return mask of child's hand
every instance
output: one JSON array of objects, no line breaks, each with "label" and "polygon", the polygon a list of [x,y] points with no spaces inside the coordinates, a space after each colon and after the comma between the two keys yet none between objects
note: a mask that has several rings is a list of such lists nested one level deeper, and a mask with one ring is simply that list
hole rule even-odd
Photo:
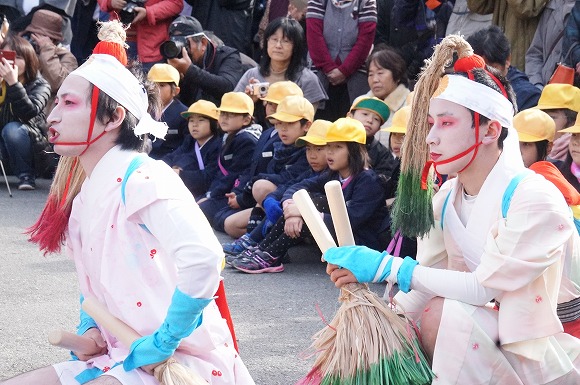
[{"label": "child's hand", "polygon": [[240,207],[238,203],[236,198],[236,194],[232,192],[228,193],[225,194],[225,195],[228,200],[228,206],[233,209],[239,209]]},{"label": "child's hand", "polygon": [[[286,220],[290,218],[291,217],[301,217],[300,211],[299,210],[296,204],[292,201],[289,203],[284,205],[283,213]],[[289,202],[287,201],[286,201],[284,202]]]},{"label": "child's hand", "polygon": [[284,230],[285,234],[291,238],[295,238],[294,239],[299,237],[302,229],[303,223],[304,223],[302,218],[300,217],[290,217],[292,218],[288,218],[285,222]]}]

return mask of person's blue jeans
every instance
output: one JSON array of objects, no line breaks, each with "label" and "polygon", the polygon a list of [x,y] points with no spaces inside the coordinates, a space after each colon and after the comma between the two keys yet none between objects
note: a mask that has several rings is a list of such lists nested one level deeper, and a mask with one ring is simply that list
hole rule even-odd
[{"label": "person's blue jeans", "polygon": [[30,139],[28,127],[24,124],[19,122],[9,122],[2,128],[0,138],[0,149],[3,155],[8,160],[12,173],[20,178],[27,176],[34,178],[32,141]]}]

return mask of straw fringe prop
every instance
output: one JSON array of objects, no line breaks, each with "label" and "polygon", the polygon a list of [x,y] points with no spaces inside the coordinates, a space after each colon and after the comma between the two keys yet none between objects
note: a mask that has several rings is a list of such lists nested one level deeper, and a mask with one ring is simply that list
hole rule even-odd
[{"label": "straw fringe prop", "polygon": [[[129,326],[109,313],[107,309],[94,298],[85,298],[82,304],[83,310],[88,314],[100,325],[105,328],[128,347],[130,347],[134,341],[141,337],[138,333]],[[197,374],[171,357],[169,359],[155,367],[154,371],[154,375],[161,385],[207,385],[207,382]]]},{"label": "straw fringe prop", "polygon": [[[397,314],[365,284],[347,284],[342,288],[339,300],[342,304],[330,324],[313,336],[314,340],[309,350],[316,358],[313,369],[295,385],[412,385],[430,384],[434,376],[424,355],[411,323],[403,316]],[[354,242],[340,184],[333,181],[325,185],[338,240],[341,245],[352,245]],[[329,244],[330,233],[316,213],[307,211],[316,210],[306,190],[300,190],[293,197],[309,229],[323,252],[334,245]]]},{"label": "straw fringe prop", "polygon": [[76,157],[61,157],[58,164],[44,209],[36,223],[27,229],[25,233],[29,235],[29,241],[37,244],[44,255],[51,253],[59,253],[64,242],[66,230],[67,229],[73,201],[78,194],[85,179],[85,174]]},{"label": "straw fringe prop", "polygon": [[432,206],[433,188],[433,180],[431,176],[431,164],[427,162],[429,149],[426,140],[429,131],[428,118],[428,108],[430,100],[439,85],[439,80],[444,74],[445,68],[451,64],[454,52],[457,52],[460,58],[472,55],[473,51],[471,47],[464,39],[457,35],[448,35],[441,43],[437,45],[431,58],[427,60],[416,86],[405,140],[403,146],[401,165],[401,170],[392,217],[392,227],[393,233],[399,229],[404,236],[411,237],[422,237],[428,233],[434,222]]}]

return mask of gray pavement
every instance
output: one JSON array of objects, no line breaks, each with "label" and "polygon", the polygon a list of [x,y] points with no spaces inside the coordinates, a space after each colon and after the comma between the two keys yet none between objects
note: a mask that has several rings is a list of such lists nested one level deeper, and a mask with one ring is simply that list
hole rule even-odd
[{"label": "gray pavement", "polygon": [[[74,331],[78,318],[78,287],[73,263],[61,255],[44,257],[35,246],[27,242],[23,230],[36,220],[44,204],[50,184],[49,180],[37,180],[37,190],[25,192],[16,191],[16,178],[9,177],[14,196],[10,199],[3,179],[0,175],[0,380],[35,368],[68,359],[68,352],[51,346],[47,340],[47,333],[55,328]],[[309,345],[313,334],[324,326],[316,307],[330,320],[340,305],[337,300],[339,292],[326,276],[323,265],[310,249],[292,249],[291,261],[283,273],[251,275],[234,271],[229,267],[224,270],[226,289],[240,347],[240,353],[257,385],[292,385],[308,371],[313,360],[300,357]],[[216,233],[221,242],[229,241],[230,237],[221,233]],[[382,289],[375,285],[377,292]]]}]

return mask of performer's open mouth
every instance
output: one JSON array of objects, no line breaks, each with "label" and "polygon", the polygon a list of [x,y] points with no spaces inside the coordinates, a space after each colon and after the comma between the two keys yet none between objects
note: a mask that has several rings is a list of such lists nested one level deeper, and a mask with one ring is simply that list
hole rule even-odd
[{"label": "performer's open mouth", "polygon": [[48,141],[51,143],[55,143],[60,134],[52,127],[50,127],[48,131]]}]

